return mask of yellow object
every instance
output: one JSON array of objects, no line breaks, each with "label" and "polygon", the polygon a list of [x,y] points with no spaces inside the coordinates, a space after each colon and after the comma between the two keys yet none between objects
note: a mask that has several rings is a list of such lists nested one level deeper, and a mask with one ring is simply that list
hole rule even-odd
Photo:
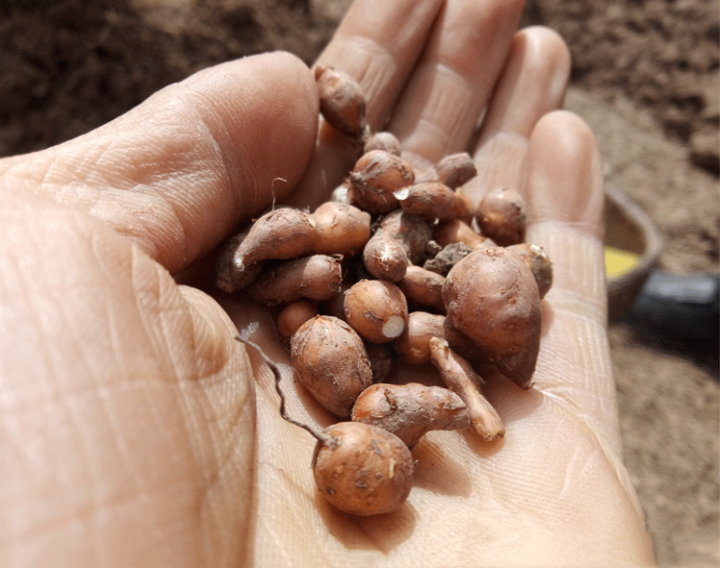
[{"label": "yellow object", "polygon": [[609,246],[605,246],[604,252],[606,273],[607,278],[619,276],[632,270],[638,263],[640,258],[639,254]]}]

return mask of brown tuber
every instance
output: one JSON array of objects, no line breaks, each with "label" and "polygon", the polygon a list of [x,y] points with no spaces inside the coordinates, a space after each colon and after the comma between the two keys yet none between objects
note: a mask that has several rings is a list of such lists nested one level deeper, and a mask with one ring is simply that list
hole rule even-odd
[{"label": "brown tuber", "polygon": [[375,232],[365,245],[363,252],[363,259],[366,270],[377,279],[397,282],[401,280],[405,274],[408,263],[416,264],[422,260],[432,232],[429,224],[420,217],[408,214],[398,209],[387,215],[381,220]]},{"label": "brown tuber", "polygon": [[383,150],[395,155],[400,156],[401,152],[400,144],[397,138],[391,133],[386,131],[382,131],[374,134],[366,141],[363,150],[363,154],[375,150]]},{"label": "brown tuber", "polygon": [[313,252],[324,254],[334,254],[353,255],[362,249],[371,236],[371,218],[369,214],[353,206],[330,201],[319,206],[311,216],[315,224],[316,242]]},{"label": "brown tuber", "polygon": [[399,156],[383,150],[372,150],[359,158],[349,176],[352,192],[352,198],[355,204],[362,209],[372,214],[387,214],[398,207],[398,201],[393,193],[414,183],[414,173],[409,163]]},{"label": "brown tuber", "polygon": [[519,255],[532,272],[538,286],[538,290],[542,300],[552,286],[553,276],[553,270],[552,263],[543,247],[539,245],[527,243],[521,243],[507,247],[507,249]]},{"label": "brown tuber", "polygon": [[342,279],[341,263],[342,257],[338,255],[330,256],[320,254],[284,262],[261,275],[252,285],[245,289],[245,294],[251,299],[269,306],[285,304],[303,298],[319,301],[326,301],[334,296]]},{"label": "brown tuber", "polygon": [[474,249],[487,248],[497,246],[492,240],[475,232],[471,226],[460,220],[450,220],[436,226],[433,232],[433,238],[440,246],[444,247],[450,244],[459,243],[463,243]]},{"label": "brown tuber", "polygon": [[434,337],[439,337],[447,340],[453,350],[472,360],[479,355],[479,349],[475,343],[452,326],[445,316],[421,311],[414,311],[409,314],[405,332],[394,342],[393,346],[400,359],[411,364],[425,364],[431,361],[429,341]]},{"label": "brown tuber", "polygon": [[517,255],[501,246],[473,252],[457,263],[448,273],[443,289],[443,297],[447,311],[447,317],[458,330],[472,339],[485,353],[490,361],[505,375],[523,388],[530,388],[539,351],[541,324],[541,306],[537,285],[531,271]]},{"label": "brown tuber", "polygon": [[289,340],[296,331],[307,321],[319,314],[317,303],[303,298],[295,301],[288,304],[281,310],[276,319],[276,325],[279,335],[285,340]]},{"label": "brown tuber", "polygon": [[455,189],[463,185],[473,178],[477,175],[477,170],[474,162],[471,156],[465,152],[451,154],[444,157],[434,167],[439,180],[450,188]]},{"label": "brown tuber", "polygon": [[398,286],[389,282],[378,280],[362,280],[349,288],[345,293],[344,304],[345,320],[365,339],[371,342],[380,344],[392,341],[403,333],[407,324],[408,314],[408,308],[406,298]]},{"label": "brown tuber", "polygon": [[472,216],[470,203],[466,196],[451,189],[442,183],[438,182],[425,182],[414,184],[403,188],[395,192],[394,196],[398,199],[400,208],[407,213],[420,216],[430,223],[436,220],[443,221],[454,219],[470,221]]},{"label": "brown tuber", "polygon": [[339,422],[324,429],[324,439],[317,442],[312,461],[313,474],[317,487],[322,495],[329,503],[342,511],[355,515],[365,516],[390,513],[398,509],[406,500],[411,490],[414,467],[414,461],[409,449],[398,437],[383,429],[359,422]]},{"label": "brown tuber", "polygon": [[517,190],[513,188],[492,189],[480,203],[476,217],[482,234],[492,239],[500,246],[507,246],[524,241],[526,226],[526,217],[524,200]]},{"label": "brown tuber", "polygon": [[465,403],[457,394],[445,388],[437,386],[428,386],[417,383],[410,383],[402,385],[386,384],[375,384],[363,391],[354,404],[352,414],[352,420],[380,427],[398,436],[411,450],[426,432],[433,430],[450,430],[463,429],[470,426],[470,420]]},{"label": "brown tuber", "polygon": [[348,74],[329,67],[317,66],[314,72],[320,99],[320,112],[328,123],[337,130],[345,134],[359,139],[364,132],[366,127],[365,116],[366,104],[363,92],[357,81]]},{"label": "brown tuber", "polygon": [[341,417],[349,417],[355,400],[363,390],[372,384],[372,371],[365,347],[361,338],[346,322],[331,316],[316,316],[301,326],[291,339],[291,359],[299,380],[325,409]]},{"label": "brown tuber", "polygon": [[442,287],[445,280],[444,276],[415,265],[409,265],[404,276],[398,283],[399,288],[401,289],[407,299],[417,306],[429,309],[435,312],[445,314],[445,307],[442,298]]},{"label": "brown tuber", "polygon": [[504,437],[505,429],[501,419],[497,412],[483,395],[480,389],[482,379],[473,370],[469,363],[451,350],[446,340],[436,337],[430,340],[431,361],[439,371],[443,380],[448,388],[456,392],[465,403],[473,430],[485,441],[490,442]]},{"label": "brown tuber", "polygon": [[282,207],[262,215],[250,228],[247,235],[239,244],[234,255],[233,262],[237,272],[243,272],[256,263],[263,260],[274,259],[286,260],[308,255],[314,253],[317,240],[317,234],[314,222],[309,214],[297,209],[286,207]]}]

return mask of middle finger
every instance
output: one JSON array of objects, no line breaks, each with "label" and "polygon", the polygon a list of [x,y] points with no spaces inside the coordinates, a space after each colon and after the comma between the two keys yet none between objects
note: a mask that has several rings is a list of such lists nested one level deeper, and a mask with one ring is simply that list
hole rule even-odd
[{"label": "middle finger", "polygon": [[448,2],[440,14],[427,46],[396,107],[389,128],[401,141],[404,152],[416,163],[435,162],[447,154],[465,149],[506,60],[523,6],[523,0],[460,0]]}]

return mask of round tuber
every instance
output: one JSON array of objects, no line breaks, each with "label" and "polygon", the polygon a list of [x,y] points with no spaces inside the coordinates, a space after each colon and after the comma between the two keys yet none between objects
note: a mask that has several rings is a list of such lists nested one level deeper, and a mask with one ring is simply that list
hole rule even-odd
[{"label": "round tuber", "polygon": [[344,512],[362,516],[390,513],[398,509],[408,497],[412,487],[414,461],[409,449],[398,437],[383,429],[359,422],[340,422],[325,428],[324,435],[330,439],[317,442],[312,461],[313,474],[317,488],[329,503]]},{"label": "round tuber", "polygon": [[407,324],[408,310],[406,298],[398,286],[389,282],[378,280],[362,280],[349,288],[345,293],[344,303],[345,319],[363,338],[371,342],[380,344],[392,341],[403,333]]}]

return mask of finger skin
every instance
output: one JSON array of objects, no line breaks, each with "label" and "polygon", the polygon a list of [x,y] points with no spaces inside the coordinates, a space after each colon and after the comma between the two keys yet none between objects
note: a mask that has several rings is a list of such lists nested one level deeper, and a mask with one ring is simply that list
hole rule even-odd
[{"label": "finger skin", "polygon": [[544,334],[535,377],[538,389],[562,398],[582,410],[582,414],[618,453],[620,447],[617,412],[607,336],[607,295],[604,268],[603,232],[604,192],[601,158],[591,130],[579,117],[567,111],[555,111],[544,116],[535,127],[530,140],[528,184],[528,220],[527,241],[543,246],[554,264],[553,284],[544,301]]},{"label": "finger skin", "polygon": [[447,154],[465,150],[482,111],[505,63],[523,6],[523,0],[486,0],[481,2],[473,1],[448,2],[441,13],[421,59],[397,105],[390,128],[402,143],[403,151],[433,163]]},{"label": "finger skin", "polygon": [[478,140],[473,153],[479,174],[462,188],[476,207],[489,191],[496,188],[513,187],[520,191],[524,191],[529,138],[538,120],[547,113],[562,107],[570,69],[569,51],[562,38],[548,28],[533,26],[516,33],[508,60],[487,111]]},{"label": "finger skin", "polygon": [[251,503],[255,483],[251,459],[255,438],[254,389],[247,360],[233,339],[232,324],[216,303],[199,291],[176,287],[170,275],[136,245],[81,211],[73,211],[39,194],[1,190],[0,195],[0,313],[7,330],[0,345],[0,451],[3,473],[0,488],[0,555],[3,566],[71,567],[84,566],[239,566],[248,552],[244,543],[252,525],[247,515],[237,515],[237,503]]},{"label": "finger skin", "polygon": [[290,54],[278,52],[241,59],[206,69],[177,84],[161,90],[137,108],[97,130],[49,150],[0,162],[0,171],[8,182],[39,187],[57,202],[92,214],[120,233],[129,237],[172,272],[181,270],[215,246],[242,219],[256,214],[294,188],[308,160],[315,141],[319,103],[313,75],[304,63]]}]

